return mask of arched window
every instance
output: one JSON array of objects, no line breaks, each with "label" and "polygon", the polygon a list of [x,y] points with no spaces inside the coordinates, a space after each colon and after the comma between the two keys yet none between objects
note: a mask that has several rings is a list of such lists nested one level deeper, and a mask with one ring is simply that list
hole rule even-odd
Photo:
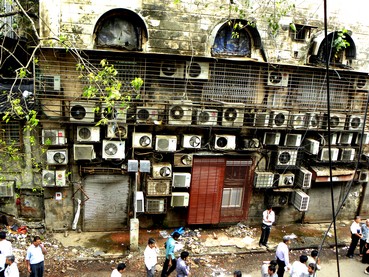
[{"label": "arched window", "polygon": [[96,25],[95,30],[95,46],[99,48],[115,48],[132,51],[142,50],[142,45],[147,41],[147,32],[146,27],[142,19],[138,15],[131,11],[122,9],[117,9],[108,12],[102,16]]}]

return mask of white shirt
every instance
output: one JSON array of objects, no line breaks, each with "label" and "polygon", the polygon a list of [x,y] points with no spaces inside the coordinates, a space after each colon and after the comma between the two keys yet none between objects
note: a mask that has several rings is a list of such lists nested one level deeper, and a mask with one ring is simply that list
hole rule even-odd
[{"label": "white shirt", "polygon": [[147,245],[145,250],[144,253],[144,261],[147,268],[150,269],[157,264],[158,248],[156,247],[151,248]]},{"label": "white shirt", "polygon": [[316,265],[316,269],[319,270],[321,269],[321,266],[317,264],[315,259],[313,257],[309,256],[308,255],[308,260],[306,264],[307,264],[307,266],[311,263],[315,264]]},{"label": "white shirt", "polygon": [[263,224],[270,226],[274,223],[275,219],[275,215],[274,211],[265,210],[263,213]]},{"label": "white shirt", "polygon": [[111,274],[111,277],[120,277],[123,275],[116,269],[114,269]]},{"label": "white shirt", "polygon": [[263,277],[268,276],[268,268],[270,264],[268,263],[264,263],[261,268],[261,276]]},{"label": "white shirt", "polygon": [[289,264],[289,250],[287,244],[283,242],[280,242],[277,247],[276,252],[276,257],[280,260],[285,262],[286,266],[290,265]]},{"label": "white shirt", "polygon": [[0,252],[1,250],[0,259],[0,266],[3,270],[5,267],[5,262],[6,256],[12,255],[12,247],[11,242],[6,240],[7,239],[4,239],[0,241]]},{"label": "white shirt", "polygon": [[357,223],[354,221],[351,225],[350,230],[352,234],[358,234],[360,233],[361,235],[361,227],[359,223]]},{"label": "white shirt", "polygon": [[44,253],[43,255],[41,246],[35,247],[34,243],[33,245],[32,243],[27,250],[26,259],[27,260],[29,260],[30,264],[37,264],[43,261],[44,261]]},{"label": "white shirt", "polygon": [[16,263],[14,261],[11,265],[6,268],[5,273],[5,277],[19,277],[19,271]]},{"label": "white shirt", "polygon": [[302,263],[299,261],[295,261],[292,265],[291,269],[290,274],[291,277],[305,277],[309,275],[306,264]]}]

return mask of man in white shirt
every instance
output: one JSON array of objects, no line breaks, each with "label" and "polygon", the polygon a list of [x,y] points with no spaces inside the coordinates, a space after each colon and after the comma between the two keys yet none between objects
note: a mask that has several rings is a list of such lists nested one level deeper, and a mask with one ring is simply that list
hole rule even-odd
[{"label": "man in white shirt", "polygon": [[270,231],[275,220],[275,214],[273,210],[272,211],[272,206],[268,205],[267,209],[263,212],[263,218],[261,230],[262,230],[261,236],[259,242],[259,247],[264,246],[268,247],[267,243],[269,237]]},{"label": "man in white shirt", "polygon": [[346,255],[349,258],[353,258],[354,256],[354,252],[356,248],[358,243],[362,236],[360,223],[361,219],[360,216],[356,216],[353,222],[350,227],[351,235],[351,243],[349,247],[348,251]]},{"label": "man in white shirt", "polygon": [[155,273],[155,267],[157,263],[157,258],[159,250],[158,249],[155,239],[151,238],[149,238],[148,243],[144,252],[144,259],[147,275],[147,277],[154,277]]},{"label": "man in white shirt", "polygon": [[44,256],[47,252],[46,249],[42,243],[40,238],[39,236],[35,236],[31,245],[27,250],[26,259],[27,267],[29,274],[30,272],[30,277],[43,277],[44,269]]},{"label": "man in white shirt", "polygon": [[5,277],[19,277],[19,272],[16,262],[15,264],[15,259],[14,255],[10,255],[6,257],[6,262],[8,266],[5,270]]},{"label": "man in white shirt", "polygon": [[113,270],[111,274],[111,277],[121,277],[123,272],[125,271],[126,265],[123,263],[119,263],[116,269]]},{"label": "man in white shirt", "polygon": [[6,233],[4,232],[0,232],[0,277],[3,277],[4,275],[4,271],[6,264],[6,257],[12,255],[12,246],[10,241],[6,240]]},{"label": "man in white shirt", "polygon": [[276,257],[278,266],[278,270],[277,273],[278,277],[283,277],[285,270],[286,267],[287,271],[290,267],[289,258],[289,250],[288,245],[290,244],[290,240],[291,240],[289,236],[284,236],[283,238],[283,242],[280,242],[277,247],[276,252]]},{"label": "man in white shirt", "polygon": [[305,255],[301,255],[299,259],[299,261],[295,261],[292,265],[291,269],[290,274],[291,277],[304,277],[308,276],[308,269],[306,263],[308,259],[309,258]]}]

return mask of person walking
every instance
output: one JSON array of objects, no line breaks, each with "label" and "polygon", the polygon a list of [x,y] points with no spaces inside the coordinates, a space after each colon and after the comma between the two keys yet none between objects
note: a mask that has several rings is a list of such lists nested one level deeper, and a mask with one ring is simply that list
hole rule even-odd
[{"label": "person walking", "polygon": [[277,273],[278,277],[283,277],[286,268],[288,270],[290,269],[289,256],[289,250],[288,245],[290,244],[291,240],[292,239],[288,236],[284,236],[283,238],[283,242],[280,242],[277,247],[276,252],[276,256],[278,267]]},{"label": "person walking", "polygon": [[19,271],[16,263],[15,262],[15,257],[14,255],[10,255],[6,257],[6,264],[8,265],[6,269],[5,270],[5,277],[19,277]]},{"label": "person walking", "polygon": [[268,272],[271,265],[274,266],[275,269],[277,265],[277,261],[275,260],[271,260],[270,262],[268,261],[264,261],[262,266],[261,269],[261,277],[266,277],[270,276]]},{"label": "person walking", "polygon": [[30,274],[30,277],[43,277],[44,269],[44,256],[47,252],[45,247],[44,246],[41,241],[41,239],[39,236],[35,236],[31,245],[27,250],[26,259],[27,269]]},{"label": "person walking", "polygon": [[121,277],[123,272],[125,271],[126,267],[125,263],[119,263],[117,266],[117,268],[113,270],[110,277]]},{"label": "person walking", "polygon": [[299,258],[299,261],[295,261],[292,265],[290,273],[290,277],[306,277],[308,274],[308,269],[306,263],[308,259],[309,258],[305,255],[301,255]]},{"label": "person walking", "polygon": [[308,256],[308,260],[306,264],[308,265],[312,263],[316,265],[316,270],[320,270],[321,269],[320,262],[320,258],[318,256],[319,253],[318,250],[314,249],[314,251],[313,249],[310,256]]},{"label": "person walking", "polygon": [[12,245],[10,241],[6,240],[6,232],[1,231],[0,234],[0,277],[4,277],[6,267],[8,266],[6,263],[6,257],[12,255]]},{"label": "person walking", "polygon": [[268,205],[266,210],[263,213],[263,217],[261,229],[262,232],[261,235],[259,242],[259,246],[261,247],[262,246],[268,247],[268,244],[267,244],[271,229],[273,224],[275,220],[275,214],[273,210],[271,205]]},{"label": "person walking", "polygon": [[189,258],[189,252],[185,251],[182,251],[180,257],[178,260],[176,264],[176,267],[177,277],[187,277],[190,275]]},{"label": "person walking", "polygon": [[349,258],[353,258],[354,256],[354,252],[356,248],[358,243],[362,236],[360,222],[361,220],[360,216],[356,216],[353,222],[350,227],[351,235],[351,242],[348,251],[346,255]]},{"label": "person walking", "polygon": [[157,262],[157,258],[159,250],[158,249],[155,239],[151,238],[149,238],[148,243],[144,252],[144,259],[147,275],[147,277],[153,277],[155,274],[155,269]]},{"label": "person walking", "polygon": [[166,277],[170,275],[176,268],[176,265],[177,261],[176,261],[174,252],[175,250],[175,244],[178,239],[179,239],[180,235],[178,232],[173,232],[173,234],[167,240],[165,244],[166,252],[165,261],[163,265],[162,274],[161,272],[161,277]]},{"label": "person walking", "polygon": [[359,246],[360,250],[360,256],[363,256],[365,251],[366,251],[366,242],[368,237],[369,229],[369,219],[366,219],[365,223],[361,225],[361,229],[362,237],[360,238],[360,242]]}]

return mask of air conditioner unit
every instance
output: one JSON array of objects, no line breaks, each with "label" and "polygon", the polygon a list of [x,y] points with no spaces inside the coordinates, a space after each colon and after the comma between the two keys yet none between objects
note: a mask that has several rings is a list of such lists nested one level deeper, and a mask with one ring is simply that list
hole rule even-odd
[{"label": "air conditioner unit", "polygon": [[301,190],[297,189],[299,190],[295,190],[292,195],[292,202],[295,208],[300,211],[306,211],[308,210],[309,202],[310,197],[306,193]]},{"label": "air conditioner unit", "polygon": [[260,142],[258,138],[242,138],[243,144],[243,149],[256,149],[261,147],[261,146]]},{"label": "air conditioner unit", "polygon": [[166,199],[162,198],[146,198],[146,213],[151,214],[161,214],[166,212]]},{"label": "air conditioner unit", "polygon": [[170,195],[170,180],[147,180],[146,193],[149,196],[166,196]]},{"label": "air conditioner unit", "polygon": [[[323,148],[320,152],[319,156],[319,160],[322,161],[329,161],[329,149],[327,148]],[[337,161],[338,159],[339,149],[337,148],[331,148],[331,160],[333,161]]]},{"label": "air conditioner unit", "polygon": [[356,90],[363,90],[368,91],[369,89],[369,78],[366,76],[359,76],[356,78],[355,79],[353,87]]},{"label": "air conditioner unit", "polygon": [[155,149],[156,151],[165,152],[175,152],[177,147],[177,136],[171,136],[161,135],[157,135],[156,138]]},{"label": "air conditioner unit", "polygon": [[302,135],[300,134],[286,134],[285,141],[284,145],[286,146],[293,147],[299,147],[301,144]]},{"label": "air conditioner unit", "polygon": [[303,141],[303,145],[306,151],[311,154],[313,155],[317,155],[319,152],[319,150],[320,142],[317,140],[309,138],[307,138]]},{"label": "air conditioner unit", "polygon": [[70,110],[69,108],[70,114],[70,121],[77,122],[88,122],[93,123],[95,120],[95,104],[87,102],[70,102]]},{"label": "air conditioner unit", "polygon": [[[331,113],[330,116],[330,128],[333,130],[344,130],[345,126],[346,119],[346,115],[345,114],[341,114]],[[323,127],[327,129],[328,127],[328,114],[324,114],[324,116]]]},{"label": "air conditioner unit", "polygon": [[193,155],[191,154],[184,154],[180,153],[182,154],[174,154],[174,166],[177,167],[192,167],[193,159]]},{"label": "air conditioner unit", "polygon": [[349,116],[348,117],[348,130],[355,131],[361,131],[363,127],[364,121],[364,116],[362,115],[351,115]]},{"label": "air conditioner unit", "polygon": [[295,179],[295,175],[291,172],[286,172],[282,174],[279,174],[278,183],[278,187],[292,187],[294,184]]},{"label": "air conditioner unit", "polygon": [[202,79],[207,80],[209,77],[209,63],[205,62],[198,62],[190,61],[186,61],[186,79]]},{"label": "air conditioner unit", "polygon": [[289,201],[289,194],[287,193],[280,193],[278,194],[274,194],[269,196],[267,201],[268,203],[268,205],[270,205],[273,207],[283,207],[288,205]]},{"label": "air conditioner unit", "polygon": [[289,113],[288,111],[280,110],[272,110],[271,112],[270,127],[275,128],[283,128],[287,127],[288,123],[288,119]]},{"label": "air conditioner unit", "polygon": [[360,145],[361,144],[361,140],[363,145],[365,145],[369,144],[369,133],[364,133],[363,135],[360,133],[359,132],[356,138],[355,144],[358,145]]},{"label": "air conditioner unit", "polygon": [[116,102],[112,105],[108,105],[107,103],[102,103],[101,110],[101,115],[102,119],[107,119],[109,123],[109,121],[119,122],[122,123],[126,123],[127,117],[127,110],[128,106],[121,102]]},{"label": "air conditioner unit", "polygon": [[49,165],[64,165],[68,164],[68,150],[66,149],[58,149],[50,150],[50,149],[46,151],[47,163]]},{"label": "air conditioner unit", "polygon": [[266,145],[279,145],[281,136],[281,133],[277,132],[265,132],[264,135],[263,144]]},{"label": "air conditioner unit", "polygon": [[306,128],[306,114],[304,113],[290,113],[289,116],[289,126],[294,129],[299,129]]},{"label": "air conditioner unit", "polygon": [[353,148],[342,148],[340,149],[339,160],[342,161],[353,161],[355,158],[356,150]]},{"label": "air conditioner unit", "polygon": [[304,189],[310,189],[311,185],[312,178],[312,174],[310,171],[303,167],[300,167],[295,177],[295,184],[301,188]]},{"label": "air conditioner unit", "polygon": [[274,183],[274,173],[272,172],[267,172],[255,171],[254,174],[254,187],[257,188],[269,188],[273,187]]},{"label": "air conditioner unit", "polygon": [[184,100],[182,101],[172,101],[171,105],[169,107],[168,124],[173,125],[190,125],[192,121],[192,101]]},{"label": "air conditioner unit", "polygon": [[144,107],[141,106],[136,108],[136,122],[139,123],[153,123],[159,120],[159,107],[156,106]]},{"label": "air conditioner unit", "polygon": [[255,114],[255,126],[258,127],[269,127],[270,119],[271,119],[270,114],[269,112],[259,112]]},{"label": "air conditioner unit", "polygon": [[99,142],[100,140],[100,127],[84,126],[78,126],[77,129],[77,141],[80,142]]},{"label": "air conditioner unit", "polygon": [[200,109],[202,110],[197,110],[197,115],[196,117],[197,121],[197,125],[213,126],[217,125],[218,114],[218,110],[214,109]]},{"label": "air conditioner unit", "polygon": [[268,74],[268,83],[267,81],[268,86],[285,87],[289,86],[288,85],[289,74],[285,72],[273,71],[269,71]]},{"label": "air conditioner unit", "polygon": [[125,141],[117,141],[107,140],[103,140],[102,149],[102,158],[105,159],[119,159],[121,160],[125,158]]},{"label": "air conditioner unit", "polygon": [[170,78],[174,78],[183,79],[184,77],[184,64],[183,62],[169,61],[163,61],[160,68],[160,77]]},{"label": "air conditioner unit", "polygon": [[353,137],[353,133],[340,133],[338,137],[338,144],[346,145],[350,145],[352,141]]},{"label": "air conditioner unit", "polygon": [[171,201],[171,206],[174,207],[187,207],[189,204],[189,193],[187,192],[172,192]]},{"label": "air conditioner unit", "polygon": [[297,160],[298,150],[294,149],[278,149],[277,157],[277,161],[276,165],[279,166],[292,166],[296,165]]},{"label": "air conditioner unit", "polygon": [[369,170],[362,169],[361,171],[360,169],[358,180],[358,182],[369,182]]},{"label": "air conditioner unit", "polygon": [[336,145],[337,143],[338,134],[336,133],[331,133],[330,137],[325,136],[321,136],[321,145],[324,146],[328,146],[328,139],[330,139],[331,146],[332,145]]},{"label": "air conditioner unit", "polygon": [[215,135],[215,141],[214,148],[217,150],[235,150],[236,146],[236,136],[232,135]]},{"label": "air conditioner unit", "polygon": [[157,164],[153,164],[153,170],[152,174],[153,178],[171,178],[172,176],[172,165],[169,163],[155,163]]},{"label": "air conditioner unit", "polygon": [[65,134],[65,130],[63,129],[42,129],[42,144],[47,145],[65,145],[67,141]]},{"label": "air conditioner unit", "polygon": [[320,113],[306,113],[306,127],[309,129],[316,129],[320,128],[321,120],[321,118]]},{"label": "air conditioner unit", "polygon": [[201,148],[201,144],[202,136],[200,135],[183,135],[182,143],[182,147],[185,148],[196,149]]},{"label": "air conditioner unit", "polygon": [[58,187],[62,187],[66,186],[66,171],[64,170],[43,170],[42,173],[42,185],[45,187],[52,187],[56,186]]},{"label": "air conditioner unit", "polygon": [[241,127],[243,126],[244,116],[244,105],[240,104],[234,104],[232,105],[226,105],[223,107],[222,122],[222,126],[229,127]]},{"label": "air conditioner unit", "polygon": [[7,181],[4,180],[0,182],[0,198],[7,197],[13,197],[14,195],[14,182],[13,180]]},{"label": "air conditioner unit", "polygon": [[178,173],[173,173],[172,186],[178,188],[186,188],[190,187],[191,181],[191,174],[189,173],[182,173],[176,172]]},{"label": "air conditioner unit", "polygon": [[94,145],[90,145],[74,144],[73,146],[74,160],[92,160],[96,158],[96,154],[94,150]]},{"label": "air conditioner unit", "polygon": [[136,191],[136,204],[135,208],[136,212],[144,212],[144,195],[142,191]]},{"label": "air conditioner unit", "polygon": [[40,78],[40,88],[41,90],[50,91],[50,90],[59,91],[61,90],[61,80],[60,75],[41,75]]},{"label": "air conditioner unit", "polygon": [[150,133],[133,133],[132,144],[133,148],[152,148],[152,134]]},{"label": "air conditioner unit", "polygon": [[108,138],[112,138],[123,139],[127,138],[128,130],[128,125],[122,124],[115,122],[109,122],[106,126],[106,137]]}]

